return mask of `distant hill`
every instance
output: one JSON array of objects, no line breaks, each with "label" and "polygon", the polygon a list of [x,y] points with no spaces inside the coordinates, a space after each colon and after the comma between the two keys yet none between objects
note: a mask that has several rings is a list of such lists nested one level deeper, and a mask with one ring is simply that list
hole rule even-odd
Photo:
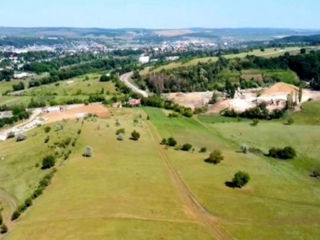
[{"label": "distant hill", "polygon": [[320,30],[283,29],[263,28],[222,28],[216,29],[212,28],[197,28],[175,29],[148,29],[132,28],[114,29],[92,28],[80,28],[58,27],[21,28],[11,27],[0,27],[0,36],[15,37],[53,37],[76,38],[112,38],[116,37],[148,40],[150,38],[173,39],[171,38],[180,39],[193,38],[214,39],[234,38],[240,40],[270,40],[283,37],[284,36],[308,36],[316,34],[320,34]]},{"label": "distant hill", "polygon": [[316,34],[318,35],[304,36],[292,36],[286,37],[281,39],[282,42],[296,42],[303,43],[316,44],[320,43],[320,34]]}]

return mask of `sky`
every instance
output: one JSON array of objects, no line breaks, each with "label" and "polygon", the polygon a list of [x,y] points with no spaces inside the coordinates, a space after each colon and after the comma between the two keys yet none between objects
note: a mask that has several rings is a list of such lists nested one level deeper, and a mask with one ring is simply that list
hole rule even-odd
[{"label": "sky", "polygon": [[320,0],[85,0],[0,0],[0,26],[25,27],[88,27],[113,28],[152,28],[162,29],[198,27],[219,28],[262,27],[320,29]]}]

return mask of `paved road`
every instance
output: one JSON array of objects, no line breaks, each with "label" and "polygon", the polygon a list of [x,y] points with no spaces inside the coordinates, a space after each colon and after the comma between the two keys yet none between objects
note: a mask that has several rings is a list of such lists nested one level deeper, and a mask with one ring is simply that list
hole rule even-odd
[{"label": "paved road", "polygon": [[148,97],[148,93],[145,91],[139,88],[130,82],[129,79],[132,77],[133,73],[134,72],[128,72],[130,73],[126,73],[120,76],[120,80],[128,87],[134,92],[143,96],[144,97]]}]

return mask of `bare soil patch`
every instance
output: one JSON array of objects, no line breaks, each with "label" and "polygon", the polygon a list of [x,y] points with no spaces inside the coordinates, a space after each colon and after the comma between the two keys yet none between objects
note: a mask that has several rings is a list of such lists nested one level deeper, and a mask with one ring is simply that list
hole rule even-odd
[{"label": "bare soil patch", "polygon": [[61,121],[71,119],[81,118],[84,117],[89,114],[97,115],[100,118],[107,118],[111,116],[111,114],[107,108],[100,104],[91,104],[86,106],[84,105],[79,106],[62,108],[63,109],[58,112],[47,113],[43,115],[42,114],[42,118],[46,119],[46,122],[49,123]]}]

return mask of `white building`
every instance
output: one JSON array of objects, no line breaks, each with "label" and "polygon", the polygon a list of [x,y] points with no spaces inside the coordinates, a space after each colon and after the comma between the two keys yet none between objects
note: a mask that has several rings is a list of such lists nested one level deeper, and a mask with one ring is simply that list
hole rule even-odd
[{"label": "white building", "polygon": [[150,59],[150,57],[148,56],[140,56],[139,61],[139,63],[144,64],[145,64],[149,63]]}]

